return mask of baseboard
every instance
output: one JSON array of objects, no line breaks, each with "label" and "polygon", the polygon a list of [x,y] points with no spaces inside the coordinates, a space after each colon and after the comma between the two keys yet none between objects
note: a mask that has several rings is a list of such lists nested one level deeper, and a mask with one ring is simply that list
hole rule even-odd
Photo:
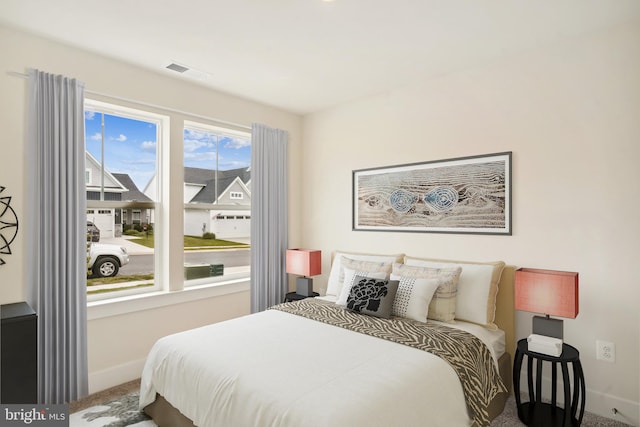
[{"label": "baseboard", "polygon": [[103,370],[89,373],[89,394],[91,394],[105,390],[136,379],[141,377],[142,372],[146,358],[129,362]]},{"label": "baseboard", "polygon": [[640,426],[640,403],[631,401],[607,394],[587,389],[586,394],[586,408],[589,412],[634,426]]},{"label": "baseboard", "polygon": [[[610,419],[628,424],[632,426],[640,427],[640,403],[632,401],[608,394],[603,393],[593,390],[587,388],[585,395],[585,411]],[[551,386],[551,380],[543,376],[542,382],[543,400],[551,398],[546,394],[550,394]],[[526,385],[526,371],[523,370],[521,381],[521,395],[526,396],[528,392]],[[557,386],[558,394],[558,403],[563,405],[563,395],[562,391],[563,387],[562,383],[558,382]]]}]

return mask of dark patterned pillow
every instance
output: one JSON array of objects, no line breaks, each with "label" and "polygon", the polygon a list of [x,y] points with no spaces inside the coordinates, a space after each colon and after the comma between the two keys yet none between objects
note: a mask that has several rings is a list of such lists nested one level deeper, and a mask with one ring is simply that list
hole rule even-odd
[{"label": "dark patterned pillow", "polygon": [[399,284],[398,280],[384,280],[357,276],[354,280],[354,284],[347,299],[346,307],[351,310],[376,317],[387,318],[391,316],[393,305]]}]

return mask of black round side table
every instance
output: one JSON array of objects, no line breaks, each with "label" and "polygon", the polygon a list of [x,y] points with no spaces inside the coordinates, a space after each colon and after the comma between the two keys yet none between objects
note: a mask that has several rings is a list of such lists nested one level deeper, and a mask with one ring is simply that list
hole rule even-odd
[{"label": "black round side table", "polygon": [[312,298],[320,295],[316,292],[313,292],[311,296],[306,296],[298,294],[295,292],[290,292],[286,294],[284,302],[291,302],[300,300],[305,299],[310,297]]},{"label": "black round side table", "polygon": [[[564,343],[561,355],[557,357],[529,351],[526,338],[518,341],[514,360],[513,377],[514,391],[519,419],[528,426],[580,426],[584,414],[585,398],[585,387],[584,376],[578,350],[572,346]],[[542,402],[542,371],[543,361],[551,362],[551,403]],[[521,369],[524,356],[527,356],[527,378],[529,398],[529,402],[522,402],[520,394],[520,381]],[[557,406],[557,382],[558,378],[557,368],[560,364],[563,383],[564,409]],[[571,386],[571,378],[569,374],[569,364],[572,365],[573,386]],[[534,373],[533,366],[534,359],[536,363],[536,368]],[[535,379],[536,386],[534,391],[533,383]]]}]

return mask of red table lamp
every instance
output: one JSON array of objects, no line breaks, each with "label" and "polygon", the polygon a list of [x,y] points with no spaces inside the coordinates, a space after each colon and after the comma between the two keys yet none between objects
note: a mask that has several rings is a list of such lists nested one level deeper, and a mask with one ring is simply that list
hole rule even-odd
[{"label": "red table lamp", "polygon": [[321,250],[296,249],[288,249],[286,252],[286,272],[292,274],[303,276],[296,279],[296,293],[305,296],[313,296],[313,280],[310,276],[321,274]]},{"label": "red table lamp", "polygon": [[579,311],[578,272],[570,272],[525,268],[521,268],[515,271],[515,308],[519,310],[545,314],[547,317],[533,316],[533,334],[553,337],[563,340],[563,320],[549,317],[554,316],[569,318],[576,318]]}]

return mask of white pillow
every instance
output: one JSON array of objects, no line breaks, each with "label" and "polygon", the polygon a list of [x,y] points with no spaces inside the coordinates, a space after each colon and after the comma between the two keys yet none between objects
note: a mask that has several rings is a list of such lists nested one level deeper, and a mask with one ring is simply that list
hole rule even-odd
[{"label": "white pillow", "polygon": [[403,264],[393,263],[392,273],[396,275],[422,279],[435,279],[439,280],[438,287],[433,295],[428,308],[427,319],[437,320],[449,323],[453,323],[455,318],[457,287],[458,279],[461,272],[461,267],[451,268],[436,268],[420,266],[412,266]]},{"label": "white pillow", "polygon": [[455,315],[456,319],[480,324],[491,330],[498,329],[494,322],[496,300],[498,285],[505,263],[501,261],[491,262],[478,262],[423,259],[406,257],[404,264],[408,265],[435,268],[448,268],[461,267],[462,269],[457,286],[457,297]]},{"label": "white pillow", "polygon": [[328,278],[327,287],[325,294],[329,296],[340,296],[342,286],[341,273],[342,269],[342,257],[345,256],[351,259],[356,260],[391,263],[396,262],[402,262],[405,254],[389,255],[378,255],[343,252],[338,251],[334,253],[330,274]]},{"label": "white pillow", "polygon": [[362,277],[378,279],[382,280],[387,278],[387,273],[383,272],[376,272],[358,271],[346,268],[345,269],[345,277],[340,296],[336,302],[336,304],[342,306],[346,306],[347,300],[349,296],[351,289],[355,283],[356,277]]},{"label": "white pillow", "polygon": [[442,281],[437,278],[430,279],[409,277],[391,274],[390,279],[400,281],[392,309],[392,315],[407,318],[426,323],[429,305],[436,290]]}]

